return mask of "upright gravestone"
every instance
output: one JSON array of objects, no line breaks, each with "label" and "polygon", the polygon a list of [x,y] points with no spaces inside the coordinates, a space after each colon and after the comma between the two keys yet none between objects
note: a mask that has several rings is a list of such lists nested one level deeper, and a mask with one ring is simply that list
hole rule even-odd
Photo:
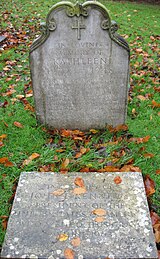
[{"label": "upright gravestone", "polygon": [[77,2],[76,6],[69,2],[62,2],[54,5],[47,16],[46,23],[41,26],[42,35],[32,44],[30,54],[30,63],[37,117],[40,122],[54,128],[65,128],[85,130],[91,128],[103,128],[106,124],[110,124],[114,126],[125,123],[127,103],[127,94],[129,71],[129,49],[128,45],[123,38],[116,33],[117,29],[117,24],[110,19],[107,9],[99,2],[88,1],[81,5]]}]

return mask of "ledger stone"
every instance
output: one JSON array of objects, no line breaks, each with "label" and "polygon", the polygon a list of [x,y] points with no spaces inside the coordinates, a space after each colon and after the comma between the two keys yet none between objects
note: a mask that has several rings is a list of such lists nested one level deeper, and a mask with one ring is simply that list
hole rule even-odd
[{"label": "ledger stone", "polygon": [[[66,249],[69,249],[74,255],[74,259],[97,259],[113,258],[117,259],[124,258],[145,258],[157,258],[156,250],[153,232],[141,173],[137,172],[91,173],[69,173],[66,175],[55,173],[26,172],[21,174],[11,214],[8,225],[7,232],[1,255],[4,258],[23,258],[64,259]],[[75,184],[77,177],[84,181],[84,187],[79,187]],[[115,177],[121,177],[119,184],[116,184]],[[77,192],[77,188],[80,188],[81,192]]]}]

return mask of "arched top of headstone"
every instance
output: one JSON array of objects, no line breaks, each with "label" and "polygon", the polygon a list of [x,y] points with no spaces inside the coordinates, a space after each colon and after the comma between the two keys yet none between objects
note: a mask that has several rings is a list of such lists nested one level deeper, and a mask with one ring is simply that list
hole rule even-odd
[{"label": "arched top of headstone", "polygon": [[[108,10],[105,6],[98,2],[92,1],[87,1],[82,4],[78,2],[75,4],[72,3],[67,1],[63,1],[54,5],[53,5],[48,14],[46,19],[46,23],[42,23],[40,28],[42,35],[36,39],[31,46],[30,51],[31,52],[40,46],[46,41],[49,36],[51,32],[57,29],[57,23],[54,17],[54,13],[60,11],[64,9],[67,16],[72,18],[72,17],[76,16],[78,17],[82,16],[86,18],[90,15],[92,9],[96,9],[97,10],[102,14],[103,18],[101,21],[100,26],[102,30],[107,30],[109,35],[111,39],[119,45],[121,46],[129,52],[130,52],[130,50],[127,42],[117,33],[118,27],[117,23],[115,21],[111,21]],[[78,33],[82,29],[81,24],[77,24],[73,29],[77,29],[77,39],[79,40],[80,38],[80,33]]]}]

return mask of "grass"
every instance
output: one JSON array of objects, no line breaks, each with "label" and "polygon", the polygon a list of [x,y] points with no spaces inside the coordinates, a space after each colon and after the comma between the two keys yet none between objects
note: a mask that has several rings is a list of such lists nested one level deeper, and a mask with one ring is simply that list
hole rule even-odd
[{"label": "grass", "polygon": [[[2,70],[1,89],[2,95],[1,99],[0,120],[0,136],[6,133],[6,138],[1,138],[1,157],[7,157],[13,164],[13,166],[6,166],[0,163],[0,214],[8,216],[10,212],[12,201],[11,197],[14,192],[16,183],[22,171],[32,171],[36,170],[40,171],[49,169],[57,172],[63,169],[62,165],[67,157],[69,159],[69,163],[67,167],[68,171],[93,170],[99,170],[103,168],[107,165],[114,165],[120,168],[127,164],[130,159],[132,159],[134,167],[139,167],[142,171],[144,175],[149,174],[156,184],[156,192],[153,196],[152,201],[152,205],[160,215],[160,177],[155,171],[159,169],[160,159],[159,153],[160,147],[160,133],[159,129],[160,121],[160,115],[158,107],[153,105],[153,99],[156,103],[160,102],[158,87],[158,21],[159,7],[150,5],[132,3],[126,2],[122,3],[110,1],[101,1],[109,10],[112,19],[117,21],[120,26],[119,33],[125,37],[129,43],[131,48],[131,66],[130,70],[131,74],[127,124],[129,129],[128,131],[111,132],[108,128],[95,132],[86,132],[83,136],[79,136],[81,140],[75,139],[75,136],[63,137],[63,133],[55,131],[49,132],[41,125],[37,124],[35,113],[27,105],[34,106],[34,102],[31,90],[31,83],[28,60],[29,46],[31,42],[39,32],[39,25],[41,21],[44,21],[49,9],[56,1],[24,0],[6,1],[2,0],[1,4],[3,12],[2,18],[2,33],[6,32],[9,38],[10,46],[1,51],[1,60],[0,69]],[[144,137],[150,136],[149,142],[138,144],[128,141],[132,137]],[[26,166],[22,166],[24,160],[34,153],[39,153],[40,157],[34,160]],[[3,223],[5,219],[1,218],[0,233],[0,244],[2,244],[5,232]],[[78,158],[75,158],[81,147],[87,148],[87,152]],[[111,145],[107,144],[106,147],[98,148],[98,144],[108,143],[110,141],[118,143]],[[21,123],[23,127],[15,127],[14,121]],[[152,153],[153,157],[148,158],[143,155],[147,153]],[[62,152],[56,152],[62,149]]]}]

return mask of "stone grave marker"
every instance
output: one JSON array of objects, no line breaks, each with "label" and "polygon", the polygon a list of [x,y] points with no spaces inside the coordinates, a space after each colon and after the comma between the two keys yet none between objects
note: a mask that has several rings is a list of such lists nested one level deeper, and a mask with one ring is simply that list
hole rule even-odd
[{"label": "stone grave marker", "polygon": [[129,46],[122,37],[117,34],[118,25],[113,21],[111,21],[108,11],[103,5],[95,1],[88,1],[82,4],[73,4],[69,2],[61,2],[53,6],[46,18],[46,23],[41,26],[42,35],[32,44],[30,52],[30,65],[37,117],[39,121],[51,128],[64,128],[86,130],[92,128],[103,128],[107,124],[115,126],[119,124],[123,124],[125,121],[127,105],[127,95],[129,72]]},{"label": "stone grave marker", "polygon": [[39,258],[48,259],[100,259],[113,258],[117,259],[124,258],[145,258],[157,258],[157,254],[155,245],[153,232],[150,220],[148,207],[141,173],[137,172],[91,173],[70,173],[66,175],[50,173],[25,172],[21,174],[11,214],[8,225],[7,232],[1,255],[2,258],[30,258],[34,259]]}]

